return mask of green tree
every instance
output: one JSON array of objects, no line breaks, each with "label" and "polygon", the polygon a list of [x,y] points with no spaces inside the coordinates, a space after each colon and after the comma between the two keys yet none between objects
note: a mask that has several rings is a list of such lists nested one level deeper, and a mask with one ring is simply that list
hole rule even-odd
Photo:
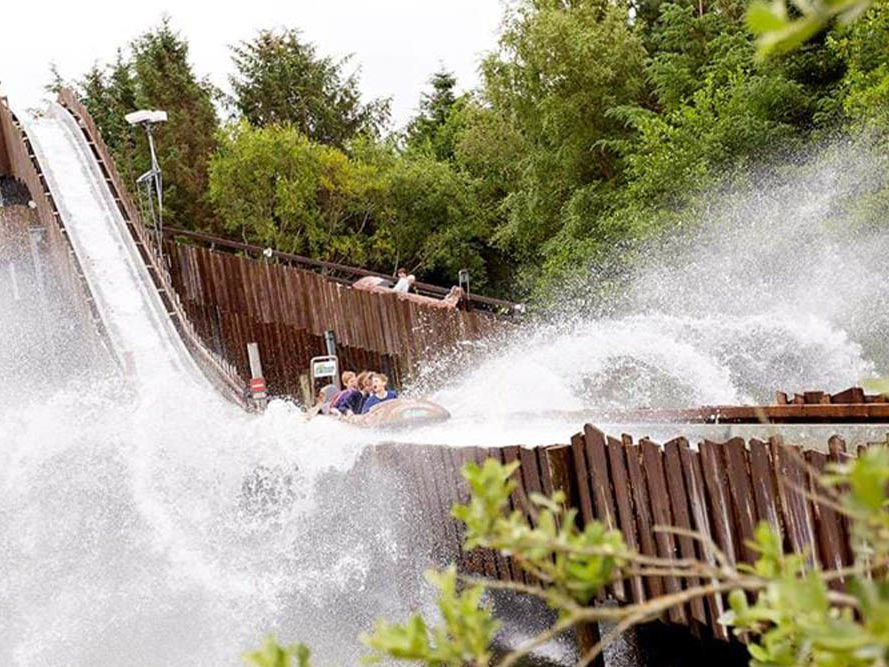
[{"label": "green tree", "polygon": [[515,127],[525,143],[518,186],[506,198],[507,220],[494,237],[532,268],[546,251],[545,243],[561,229],[566,208],[577,190],[583,187],[603,198],[620,182],[621,156],[609,146],[609,141],[630,134],[623,121],[609,113],[612,107],[641,103],[646,95],[644,68],[646,54],[640,38],[630,22],[626,5],[585,0],[567,3],[554,0],[523,0],[507,16],[498,51],[483,62],[484,100]]},{"label": "green tree", "polygon": [[210,197],[226,231],[236,234],[245,241],[270,246],[283,251],[310,255],[318,258],[364,265],[378,263],[381,252],[375,245],[383,242],[376,237],[377,227],[376,215],[383,202],[381,191],[383,184],[375,167],[351,159],[339,149],[312,142],[291,126],[256,128],[244,122],[220,134],[219,149],[213,158],[210,170]]},{"label": "green tree", "polygon": [[123,116],[141,107],[167,110],[169,120],[156,130],[158,157],[164,173],[165,197],[165,217],[170,224],[186,227],[213,227],[213,216],[207,200],[209,160],[216,146],[215,135],[218,124],[214,102],[217,92],[208,81],[196,76],[189,61],[187,41],[173,29],[170,19],[165,17],[158,26],[147,31],[129,45],[128,53],[119,49],[114,64],[103,66],[96,64],[72,86],[94,119],[122,174],[133,189],[135,179],[149,168],[147,142],[142,131],[127,124]]},{"label": "green tree", "polygon": [[885,135],[889,126],[889,64],[886,55],[889,50],[889,4],[884,0],[878,0],[855,24],[844,30],[838,31],[829,40],[831,49],[842,59],[848,68],[843,82],[845,95],[843,102],[845,110],[856,123]]},{"label": "green tree", "polygon": [[[136,163],[137,157],[136,142],[140,140],[139,149],[147,149],[125,119],[125,115],[137,109],[136,86],[129,64],[125,59],[122,51],[118,50],[114,64],[103,68],[96,64],[85,74],[78,85],[84,104],[100,130],[103,138],[115,157],[119,170],[128,183],[133,183],[140,174]],[[142,166],[145,162],[139,159],[138,166]]]},{"label": "green tree", "polygon": [[317,142],[342,147],[358,134],[378,135],[388,121],[390,101],[381,99],[362,104],[357,72],[347,75],[344,71],[349,59],[337,61],[328,56],[318,56],[316,45],[301,40],[299,30],[262,30],[255,39],[231,47],[236,74],[230,77],[235,107],[252,124],[259,127],[278,124],[293,124],[304,135]]},{"label": "green tree", "polygon": [[[160,164],[164,171],[166,212],[172,223],[188,227],[204,227],[212,225],[212,213],[207,200],[209,163],[216,146],[216,130],[219,124],[213,100],[218,94],[208,80],[197,77],[189,61],[188,41],[173,29],[169,18],[164,18],[160,25],[137,38],[131,45],[132,57],[130,66],[135,84],[135,100],[138,107],[162,109],[168,112],[169,120],[156,132]],[[120,76],[125,77],[121,69],[117,68]]]},{"label": "green tree", "polygon": [[394,264],[406,266],[411,272],[420,272],[429,279],[442,284],[455,284],[459,269],[470,269],[474,286],[481,288],[487,283],[487,271],[481,251],[485,243],[485,230],[471,182],[448,163],[437,160],[430,156],[421,154],[401,157],[386,175],[387,191],[387,214],[385,225],[393,245]]},{"label": "green tree", "polygon": [[453,160],[455,148],[456,135],[459,130],[458,114],[451,113],[465,105],[465,98],[459,100],[455,93],[457,80],[452,72],[442,69],[433,75],[429,82],[432,90],[421,95],[419,114],[409,123],[406,134],[407,145],[410,149],[428,152],[440,160]]}]

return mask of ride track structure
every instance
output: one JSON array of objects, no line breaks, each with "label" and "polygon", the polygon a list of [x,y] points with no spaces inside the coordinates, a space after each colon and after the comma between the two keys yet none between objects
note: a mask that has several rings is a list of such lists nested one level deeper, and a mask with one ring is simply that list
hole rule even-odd
[{"label": "ride track structure", "polygon": [[[36,221],[45,234],[46,244],[51,260],[48,267],[66,292],[72,296],[73,312],[81,321],[95,331],[103,347],[108,348],[108,336],[85,278],[83,270],[71,244],[65,225],[30,142],[19,120],[10,108],[7,98],[0,96],[0,174],[7,174],[23,184],[28,191],[34,206],[32,214],[18,216],[17,224],[30,224]],[[15,238],[4,235],[3,245],[21,243],[22,234],[27,235],[28,229],[13,230],[8,223],[4,232],[12,232]]]},{"label": "ride track structure", "polygon": [[70,89],[62,89],[58,96],[58,102],[74,119],[82,133],[134,243],[168,315],[187,350],[206,376],[222,395],[246,409],[254,408],[247,398],[247,385],[233,365],[207,348],[197,333],[194,326],[188,318],[178,295],[173,288],[168,269],[160,258],[159,253],[118,171],[109,150],[88,111],[76,98]]}]

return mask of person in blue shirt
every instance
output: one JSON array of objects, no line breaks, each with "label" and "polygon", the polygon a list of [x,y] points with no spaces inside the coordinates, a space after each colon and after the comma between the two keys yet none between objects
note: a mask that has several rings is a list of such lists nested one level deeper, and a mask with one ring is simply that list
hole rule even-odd
[{"label": "person in blue shirt", "polygon": [[366,399],[362,407],[362,414],[366,414],[376,405],[385,401],[394,399],[398,397],[395,391],[387,389],[388,377],[383,374],[374,374],[372,381],[372,392]]},{"label": "person in blue shirt", "polygon": [[362,404],[365,399],[365,386],[369,384],[369,380],[371,373],[365,371],[350,379],[346,385],[347,389],[339,395],[332,405],[331,410],[333,414],[343,415],[360,414]]}]

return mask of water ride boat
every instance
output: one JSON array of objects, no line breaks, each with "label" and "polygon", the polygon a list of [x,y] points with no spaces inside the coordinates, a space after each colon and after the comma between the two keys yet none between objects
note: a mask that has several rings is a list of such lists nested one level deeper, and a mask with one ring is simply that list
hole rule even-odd
[{"label": "water ride boat", "polygon": [[368,413],[360,415],[351,415],[340,417],[345,421],[359,426],[395,428],[411,427],[442,422],[448,420],[451,415],[445,408],[431,401],[425,399],[397,398],[380,403],[373,407]]}]

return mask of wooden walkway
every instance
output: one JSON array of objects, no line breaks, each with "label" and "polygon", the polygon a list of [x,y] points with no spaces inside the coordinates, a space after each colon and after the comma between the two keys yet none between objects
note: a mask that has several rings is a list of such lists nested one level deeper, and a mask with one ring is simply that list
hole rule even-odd
[{"label": "wooden walkway", "polygon": [[[732,562],[752,562],[756,556],[747,544],[758,522],[766,520],[782,533],[786,550],[805,554],[829,570],[851,564],[849,525],[832,508],[810,500],[800,489],[818,493],[819,487],[811,471],[822,471],[828,463],[850,457],[841,438],[832,437],[824,451],[804,451],[773,438],[768,441],[735,439],[720,443],[704,441],[693,447],[682,437],[661,445],[644,438],[635,443],[630,436],[612,437],[588,424],[566,444],[532,448],[456,448],[409,445],[380,445],[374,455],[387,467],[400,471],[422,514],[421,526],[434,533],[436,557],[442,561],[456,560],[463,571],[497,579],[534,583],[515,561],[487,549],[461,553],[462,524],[450,516],[450,505],[468,499],[468,488],[459,471],[464,463],[492,457],[502,462],[521,461],[514,478],[518,485],[511,498],[511,507],[530,516],[528,497],[531,492],[551,493],[558,488],[565,491],[572,505],[579,508],[579,522],[599,520],[621,531],[627,544],[644,554],[670,558],[695,558],[713,561],[693,539],[653,531],[655,525],[677,526],[708,536]],[[598,599],[629,603],[680,590],[696,582],[673,577],[633,577],[609,587]],[[672,610],[664,620],[690,626],[696,631],[727,639],[727,633],[717,620],[725,607],[725,599],[715,595]]]}]

